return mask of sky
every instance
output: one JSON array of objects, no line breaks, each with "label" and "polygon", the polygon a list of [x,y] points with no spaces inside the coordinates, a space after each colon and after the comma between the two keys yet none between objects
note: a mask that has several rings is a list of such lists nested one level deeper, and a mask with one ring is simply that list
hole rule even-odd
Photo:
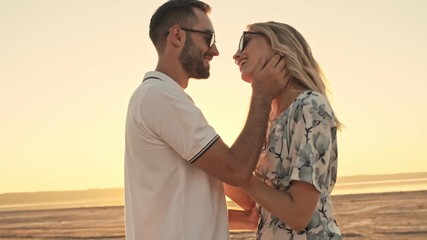
[{"label": "sky", "polygon": [[[157,55],[148,36],[148,26],[152,13],[165,1],[65,0],[0,0],[0,193],[15,192],[69,190],[124,187],[124,125],[129,97],[141,82],[145,72],[153,70],[157,63]],[[211,62],[211,77],[207,80],[191,80],[187,92],[227,144],[232,144],[242,128],[248,111],[251,87],[240,79],[240,73],[232,58],[236,51],[240,36],[250,22],[275,21],[288,23],[302,33],[311,47],[315,57],[327,76],[330,89],[332,106],[345,127],[338,137],[339,159],[338,176],[423,172],[427,170],[427,153],[424,139],[427,134],[427,79],[425,75],[427,50],[427,1],[415,0],[303,1],[277,0],[251,1],[238,0],[228,1],[211,0],[212,12],[210,16],[215,28],[220,55]]]}]

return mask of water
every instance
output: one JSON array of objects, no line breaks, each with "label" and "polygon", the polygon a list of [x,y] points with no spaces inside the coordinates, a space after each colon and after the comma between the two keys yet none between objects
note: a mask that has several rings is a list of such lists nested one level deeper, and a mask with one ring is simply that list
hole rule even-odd
[{"label": "water", "polygon": [[[354,182],[348,181],[338,181],[332,193],[334,195],[356,194],[365,193],[393,192],[410,191],[416,191],[427,190],[427,177],[420,177],[418,178],[392,179],[369,181],[363,181],[359,180]],[[43,209],[66,208],[94,207],[107,206],[123,206],[123,197],[122,193],[116,196],[91,198],[85,199],[70,199],[67,201],[55,201],[53,198],[50,202],[18,203],[0,204],[0,211],[28,210]],[[234,206],[232,202],[227,199],[228,205],[232,207]]]},{"label": "water", "polygon": [[337,183],[333,191],[333,195],[351,194],[370,193],[392,192],[409,191],[416,191],[427,190],[427,178],[411,178],[407,179],[400,179],[369,181],[365,181]]},{"label": "water", "polygon": [[114,206],[123,206],[123,196],[116,196],[118,197],[98,198],[69,201],[59,201],[55,202],[55,201],[39,203],[16,204],[0,205],[0,211],[5,211],[26,210],[32,210],[53,209],[72,208],[91,207]]}]

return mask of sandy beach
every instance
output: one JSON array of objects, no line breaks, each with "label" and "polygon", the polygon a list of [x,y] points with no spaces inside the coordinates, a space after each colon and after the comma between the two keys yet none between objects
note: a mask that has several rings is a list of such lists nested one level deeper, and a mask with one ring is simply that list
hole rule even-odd
[{"label": "sandy beach", "polygon": [[[427,191],[416,191],[412,192],[401,192],[343,195],[332,196],[337,219],[345,239],[360,240],[364,239],[421,240],[427,239]],[[124,239],[123,206],[113,206],[109,207],[72,208],[64,209],[30,210],[12,211],[0,211],[0,239],[57,239],[61,240],[82,239]],[[232,231],[231,236],[232,240],[254,239],[254,232]]]}]

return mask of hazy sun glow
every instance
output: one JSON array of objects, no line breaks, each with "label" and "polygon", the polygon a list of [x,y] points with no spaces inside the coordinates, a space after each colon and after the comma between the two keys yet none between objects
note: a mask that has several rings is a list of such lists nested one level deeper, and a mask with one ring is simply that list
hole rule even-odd
[{"label": "hazy sun glow", "polygon": [[[124,123],[129,96],[141,81],[144,73],[155,68],[157,56],[148,36],[148,26],[151,15],[163,1],[133,1],[121,2],[109,0],[76,1],[34,0],[18,1],[0,1],[0,118],[0,193],[11,192],[123,187]],[[191,80],[187,91],[225,141],[231,145],[242,127],[246,117],[251,90],[250,85],[242,81],[237,67],[232,60],[241,33],[249,23],[274,20],[291,24],[304,35],[329,80],[332,93],[332,102],[338,116],[346,126],[339,136],[339,175],[377,174],[427,171],[427,151],[423,150],[427,132],[426,123],[427,83],[425,75],[427,50],[427,26],[427,1],[417,0],[408,2],[392,0],[342,2],[336,1],[329,2],[268,0],[264,2],[236,0],[232,1],[207,1],[213,8],[211,18],[215,27],[220,55],[211,62],[211,79],[201,81]]]}]

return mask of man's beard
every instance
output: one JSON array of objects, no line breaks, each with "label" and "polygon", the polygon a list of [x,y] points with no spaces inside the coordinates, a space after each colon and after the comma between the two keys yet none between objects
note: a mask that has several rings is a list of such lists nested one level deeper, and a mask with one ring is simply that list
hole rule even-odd
[{"label": "man's beard", "polygon": [[198,49],[194,46],[193,41],[189,38],[187,38],[185,45],[179,57],[179,60],[183,68],[189,76],[190,78],[199,79],[205,79],[209,77],[210,76],[209,67],[205,67],[203,63],[203,55],[202,51]]}]

